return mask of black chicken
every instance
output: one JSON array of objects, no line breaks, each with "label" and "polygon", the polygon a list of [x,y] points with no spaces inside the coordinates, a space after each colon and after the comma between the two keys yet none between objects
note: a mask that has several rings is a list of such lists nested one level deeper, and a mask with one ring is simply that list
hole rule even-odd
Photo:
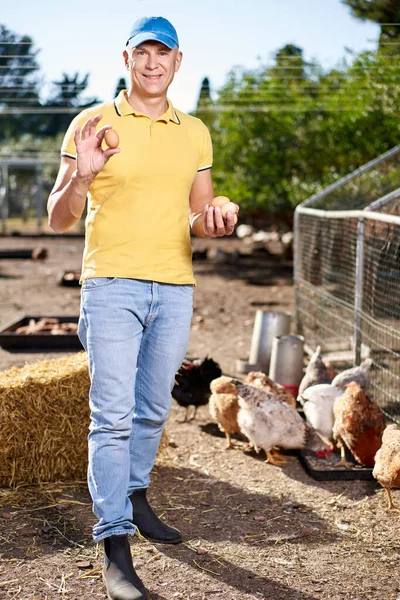
[{"label": "black chicken", "polygon": [[[197,408],[208,403],[211,394],[210,387],[211,382],[222,375],[221,367],[213,359],[206,357],[202,362],[201,359],[190,360],[185,359],[175,376],[175,384],[172,391],[172,395],[179,405],[186,409],[184,421],[192,420],[196,417]],[[190,406],[194,406],[194,412],[189,420],[189,414]]]}]

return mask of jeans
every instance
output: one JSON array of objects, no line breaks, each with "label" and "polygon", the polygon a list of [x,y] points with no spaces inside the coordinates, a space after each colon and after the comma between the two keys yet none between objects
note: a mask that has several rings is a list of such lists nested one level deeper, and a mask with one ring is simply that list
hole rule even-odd
[{"label": "jeans", "polygon": [[93,503],[93,511],[98,520],[93,529],[93,540],[99,541],[112,535],[134,534],[135,528],[132,521],[132,508],[129,496],[134,490],[148,487],[162,432],[171,407],[174,377],[184,358],[188,341],[192,314],[193,286],[167,284],[141,280],[118,278],[91,278],[83,282],[81,296],[81,309],[78,332],[80,340],[88,354],[91,385],[89,398],[91,417],[88,439],[89,451],[88,484]]}]

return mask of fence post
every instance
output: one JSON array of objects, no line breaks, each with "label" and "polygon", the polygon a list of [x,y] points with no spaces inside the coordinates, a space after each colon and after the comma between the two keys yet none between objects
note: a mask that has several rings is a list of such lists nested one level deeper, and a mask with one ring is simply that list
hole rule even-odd
[{"label": "fence post", "polygon": [[42,227],[43,210],[42,203],[42,169],[41,165],[36,165],[35,172],[35,201],[36,207],[37,227],[38,231],[41,231]]},{"label": "fence post", "polygon": [[0,205],[2,225],[2,234],[5,235],[7,230],[8,208],[8,166],[5,164],[1,164],[1,176],[0,199]]},{"label": "fence post", "polygon": [[298,334],[300,330],[299,298],[298,290],[300,269],[300,217],[297,207],[294,212],[294,218],[293,227],[294,231],[293,248],[294,255],[293,259],[294,281],[295,300],[294,323],[294,331]]},{"label": "fence post", "polygon": [[353,354],[354,365],[359,365],[361,361],[361,315],[363,299],[363,283],[364,261],[364,241],[365,221],[363,217],[358,220],[357,235],[356,267],[355,290],[354,321]]}]

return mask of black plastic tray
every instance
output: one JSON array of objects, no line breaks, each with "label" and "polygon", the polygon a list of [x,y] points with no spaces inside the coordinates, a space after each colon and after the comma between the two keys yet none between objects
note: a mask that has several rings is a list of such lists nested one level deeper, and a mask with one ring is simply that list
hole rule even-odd
[{"label": "black plastic tray", "polygon": [[348,456],[345,458],[355,466],[348,468],[340,466],[336,466],[340,459],[340,454],[336,452],[332,452],[327,458],[318,458],[315,455],[304,450],[300,450],[298,456],[301,463],[310,476],[317,480],[323,481],[342,480],[374,480],[372,473],[373,469],[362,466],[358,464]]},{"label": "black plastic tray", "polygon": [[75,271],[69,270],[70,271],[65,271],[59,276],[59,280],[58,281],[59,285],[71,287],[80,287],[80,283],[79,279],[66,279],[66,275],[67,275],[72,272],[76,272]]},{"label": "black plastic tray", "polygon": [[80,341],[76,333],[68,333],[61,335],[56,335],[48,333],[36,334],[19,334],[15,333],[16,329],[29,324],[30,319],[37,321],[43,318],[57,318],[62,323],[78,323],[78,316],[58,316],[42,315],[40,316],[24,316],[6,325],[0,332],[0,346],[6,350],[16,352],[27,352],[34,351],[38,352],[45,351],[58,351],[81,350],[83,349]]}]

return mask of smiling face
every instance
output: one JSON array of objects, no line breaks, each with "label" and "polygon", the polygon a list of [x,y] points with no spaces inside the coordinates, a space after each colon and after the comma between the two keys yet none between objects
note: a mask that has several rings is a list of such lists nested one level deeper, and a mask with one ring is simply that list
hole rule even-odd
[{"label": "smiling face", "polygon": [[175,74],[179,69],[182,58],[182,54],[177,47],[171,49],[159,42],[155,41],[149,41],[141,44],[135,48],[127,47],[124,53],[125,64],[130,74],[130,80],[131,86],[135,93],[143,98],[154,98],[166,96],[169,85],[172,83]]}]

